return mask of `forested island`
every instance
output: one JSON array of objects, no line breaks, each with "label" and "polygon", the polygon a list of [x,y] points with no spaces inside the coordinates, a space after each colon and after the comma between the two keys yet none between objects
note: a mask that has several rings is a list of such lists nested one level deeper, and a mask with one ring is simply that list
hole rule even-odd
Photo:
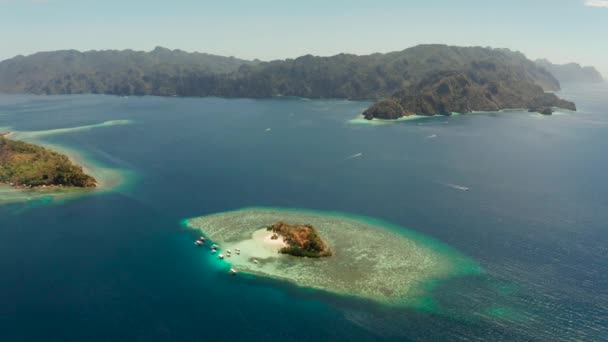
[{"label": "forested island", "polygon": [[366,118],[393,119],[412,114],[425,115],[460,113],[518,108],[532,109],[557,107],[576,111],[574,103],[559,99],[555,94],[545,92],[560,90],[560,83],[550,72],[528,59],[521,53],[509,50],[478,47],[461,47],[442,45],[420,45],[402,51],[380,54],[362,55],[342,54],[326,57],[308,55],[292,59],[264,62],[158,48],[150,52],[124,51],[99,51],[79,52],[74,50],[38,53],[30,56],[19,56],[0,63],[0,92],[10,93],[57,94],[80,94],[84,93],[126,95],[189,96],[212,96],[262,98],[278,96],[292,96],[310,98],[334,98],[381,101],[364,112]]},{"label": "forested island", "polygon": [[311,257],[315,258],[331,256],[332,252],[330,248],[325,241],[322,240],[317,231],[312,225],[294,225],[280,221],[268,227],[267,230],[273,232],[271,239],[277,239],[282,238],[287,245],[279,250],[280,253],[301,257]]},{"label": "forested island", "polygon": [[7,184],[19,188],[73,187],[88,188],[96,187],[96,179],[86,174],[81,167],[72,163],[67,156],[58,153],[36,145],[19,141],[12,140],[6,137],[7,133],[0,135],[0,183]]}]

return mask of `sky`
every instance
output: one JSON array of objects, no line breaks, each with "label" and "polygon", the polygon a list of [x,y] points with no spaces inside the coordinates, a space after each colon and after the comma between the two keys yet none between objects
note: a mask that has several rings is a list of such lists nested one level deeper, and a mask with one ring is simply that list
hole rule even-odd
[{"label": "sky", "polygon": [[442,43],[451,45],[504,47],[523,52],[531,59],[546,58],[557,63],[574,62],[595,66],[608,77],[608,0],[378,0],[372,1],[350,0],[220,0],[102,0],[0,0],[0,60],[41,51],[68,49],[86,50],[117,49],[151,50],[156,46],[262,60],[291,58],[306,54],[326,56],[343,52],[359,54],[394,51],[425,43]]}]

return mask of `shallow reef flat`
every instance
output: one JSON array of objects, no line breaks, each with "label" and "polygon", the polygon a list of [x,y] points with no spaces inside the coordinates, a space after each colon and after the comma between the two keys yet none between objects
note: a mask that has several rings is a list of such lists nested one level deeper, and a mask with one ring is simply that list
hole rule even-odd
[{"label": "shallow reef flat", "polygon": [[[424,306],[428,301],[428,290],[436,281],[456,276],[482,272],[477,264],[448,246],[410,230],[371,218],[340,213],[290,209],[264,208],[248,208],[184,220],[186,226],[200,230],[211,242],[219,245],[220,253],[226,254],[229,249],[233,255],[217,262],[226,262],[237,271],[291,282],[299,286],[316,289],[336,294],[357,297],[391,305]],[[295,224],[309,224],[315,227],[324,240],[331,246],[334,256],[323,258],[301,258],[278,253],[278,247],[267,243],[268,239],[262,236],[265,228],[277,221],[283,221]],[[233,253],[237,247],[241,251],[240,255]]]}]

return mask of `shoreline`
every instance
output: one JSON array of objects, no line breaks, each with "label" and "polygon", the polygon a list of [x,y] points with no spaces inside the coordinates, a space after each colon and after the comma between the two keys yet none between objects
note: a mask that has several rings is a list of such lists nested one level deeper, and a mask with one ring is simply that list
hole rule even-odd
[{"label": "shoreline", "polygon": [[[539,113],[536,112],[530,113],[528,108],[504,108],[496,111],[473,111],[466,113],[462,113],[454,112],[449,115],[440,114],[426,115],[415,114],[411,115],[406,115],[396,119],[388,119],[374,118],[371,120],[366,119],[362,114],[358,114],[355,118],[348,120],[348,123],[362,125],[385,125],[403,122],[423,120],[441,117],[447,118],[459,116],[474,115],[505,114],[506,113],[534,114],[544,115]],[[579,111],[553,106],[555,107],[551,107],[554,111],[552,115],[555,115],[571,113],[578,113]],[[545,115],[543,116],[551,116],[549,115]]]}]

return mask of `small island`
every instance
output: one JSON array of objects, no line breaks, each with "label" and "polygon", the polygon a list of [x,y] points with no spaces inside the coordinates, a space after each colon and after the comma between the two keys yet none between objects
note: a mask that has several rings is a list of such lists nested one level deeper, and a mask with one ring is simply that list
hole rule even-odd
[{"label": "small island", "polygon": [[327,257],[332,255],[332,251],[326,242],[322,240],[317,231],[312,225],[293,225],[280,221],[268,227],[267,230],[273,233],[270,239],[277,240],[281,237],[287,245],[279,250],[280,253],[300,257],[310,257],[314,258]]},{"label": "small island", "polygon": [[0,134],[0,182],[14,187],[20,189],[65,187],[92,188],[97,186],[97,182],[95,178],[85,173],[81,167],[72,163],[72,162],[67,156],[34,144],[9,139],[9,133]]},{"label": "small island", "polygon": [[207,267],[215,267],[231,275],[246,274],[265,277],[335,294],[359,298],[389,305],[429,308],[433,303],[428,290],[443,279],[481,272],[479,266],[472,260],[443,244],[413,231],[375,219],[348,214],[297,209],[265,208],[247,208],[238,210],[213,214],[184,220],[184,225],[197,230],[196,235],[200,237],[195,244],[214,261]]}]

